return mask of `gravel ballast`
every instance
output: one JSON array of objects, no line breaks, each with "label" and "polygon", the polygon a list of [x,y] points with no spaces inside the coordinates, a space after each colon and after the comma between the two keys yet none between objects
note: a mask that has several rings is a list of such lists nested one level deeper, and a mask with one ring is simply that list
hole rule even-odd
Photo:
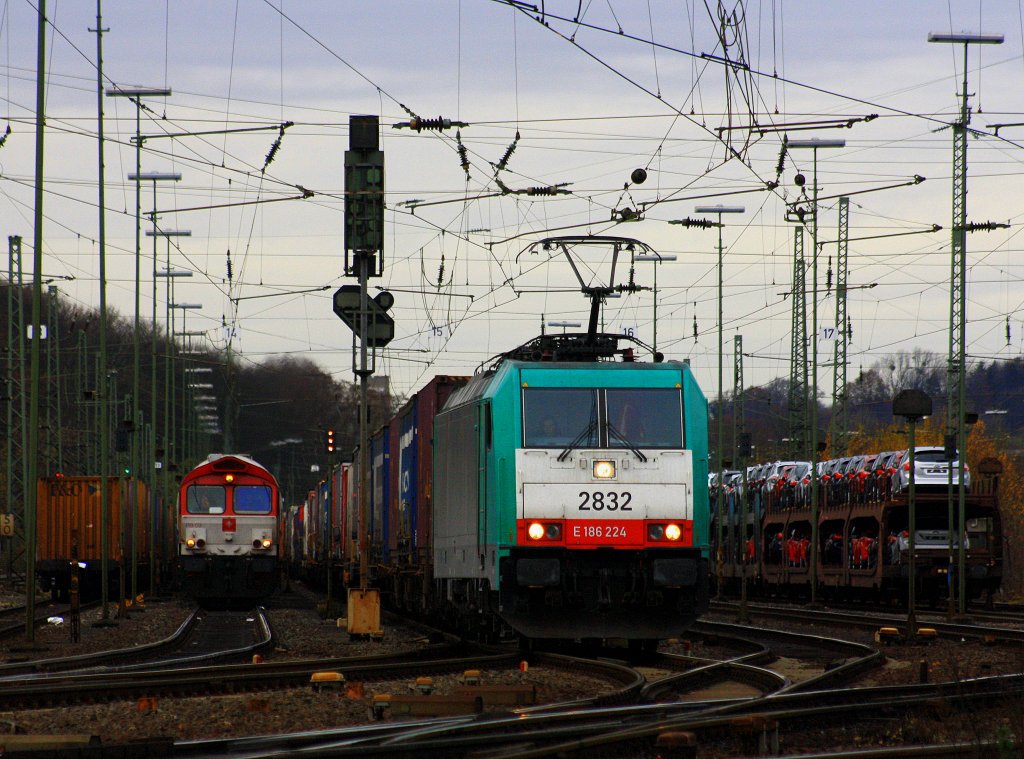
[{"label": "gravel ballast", "polygon": [[[296,732],[370,723],[373,695],[413,693],[415,676],[406,679],[316,690],[306,687],[233,695],[109,702],[81,706],[0,712],[0,731],[39,735],[67,734],[97,736],[106,744],[164,736],[185,740]],[[68,620],[55,620],[36,629],[34,648],[21,639],[0,643],[0,662],[57,657],[133,646],[160,640],[173,634],[192,611],[187,604],[172,600],[150,604],[144,612],[131,610],[126,618],[118,620],[116,606],[109,609],[113,626],[97,626],[103,615],[98,608],[82,613],[80,643],[71,644]],[[425,643],[422,631],[386,623],[382,640],[352,640],[335,619],[323,620],[311,603],[270,605],[268,613],[275,635],[275,648],[263,654],[266,661],[334,658],[407,651]],[[867,674],[861,685],[918,683],[924,662],[932,682],[1020,671],[1024,668],[1024,653],[981,643],[940,639],[925,645],[880,646],[888,660],[884,667]],[[965,737],[965,731],[985,725],[985,734],[1011,730],[1013,715],[988,714],[982,724],[975,715],[959,715],[953,710],[940,715],[888,720],[872,728],[815,729],[784,737],[783,746],[792,752],[796,747],[887,746],[914,740],[945,741]],[[523,672],[517,667],[504,671],[484,671],[484,683],[534,685],[541,703],[587,697],[614,686],[597,679],[536,667]],[[814,627],[813,633],[871,643],[873,633],[850,628],[831,630]],[[462,673],[434,678],[435,692],[446,693],[462,682]],[[700,757],[734,757],[731,746],[708,747]],[[700,642],[686,648],[700,656]]]}]

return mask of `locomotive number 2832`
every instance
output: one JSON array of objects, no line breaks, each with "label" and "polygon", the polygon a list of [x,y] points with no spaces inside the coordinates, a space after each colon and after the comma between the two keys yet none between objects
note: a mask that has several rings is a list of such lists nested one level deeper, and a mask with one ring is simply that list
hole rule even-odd
[{"label": "locomotive number 2832", "polygon": [[579,491],[580,502],[578,506],[578,511],[632,511],[630,504],[632,500],[632,494],[628,491]]}]

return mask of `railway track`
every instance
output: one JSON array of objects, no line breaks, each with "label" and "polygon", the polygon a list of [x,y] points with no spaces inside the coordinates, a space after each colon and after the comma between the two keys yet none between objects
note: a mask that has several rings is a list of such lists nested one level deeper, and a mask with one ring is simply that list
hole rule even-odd
[{"label": "railway track", "polygon": [[[698,632],[729,652],[724,659],[663,653],[644,665],[647,671],[612,661],[577,658],[535,651],[528,655],[530,669],[551,668],[567,679],[575,673],[598,676],[610,684],[603,692],[565,701],[473,715],[401,722],[388,720],[327,731],[209,741],[178,741],[162,747],[169,756],[220,756],[226,753],[270,757],[301,749],[311,755],[338,756],[514,756],[522,752],[562,752],[566,741],[589,743],[605,735],[613,753],[622,730],[658,736],[661,725],[696,719],[701,714],[717,715],[708,730],[724,724],[755,724],[743,714],[744,706],[786,693],[794,683],[765,667],[778,655],[804,655],[818,662],[859,653],[867,661],[876,651],[813,635],[771,633],[765,640],[752,635],[750,629],[709,623]],[[16,695],[0,687],[0,709],[10,705],[2,699],[54,699],[34,688],[57,684],[62,692],[79,694],[73,702],[102,690],[105,698],[126,698],[163,692],[177,694],[245,691],[307,686],[312,672],[335,664],[349,679],[365,682],[460,672],[471,666],[486,672],[514,668],[523,653],[510,650],[458,658],[427,660],[423,653],[386,662],[366,663],[344,660],[192,668],[178,672],[124,671],[74,675],[58,683],[35,683]],[[722,697],[726,688],[743,688],[743,695]],[[831,677],[854,677],[852,668]],[[111,757],[119,747],[109,746]]]},{"label": "railway track", "polygon": [[[875,723],[940,708],[966,710],[1024,699],[1024,682],[1013,676],[907,686],[850,687],[862,673],[885,659],[875,648],[827,637],[702,621],[691,629],[690,640],[675,651],[665,644],[658,656],[637,666],[617,661],[575,660],[544,653],[480,648],[439,636],[424,636],[423,640],[443,640],[400,654],[258,664],[192,664],[177,670],[147,666],[56,674],[32,681],[19,693],[0,680],[0,708],[84,703],[155,696],[205,696],[273,690],[274,695],[258,699],[271,704],[290,698],[289,690],[308,700],[311,674],[325,670],[341,671],[350,683],[400,683],[399,694],[421,675],[450,682],[469,667],[479,669],[488,682],[528,661],[531,672],[550,670],[562,681],[576,680],[576,674],[602,677],[609,687],[568,700],[534,706],[490,708],[483,714],[409,719],[383,713],[383,718],[335,729],[219,740],[157,741],[146,749],[169,756],[277,756],[300,750],[310,755],[443,757],[644,756],[666,752],[678,740],[695,741],[701,746],[731,746],[716,756],[752,755],[806,732],[808,723],[819,729],[850,723],[851,715]],[[800,660],[809,674],[791,679],[777,665],[781,659]],[[96,757],[125,755],[126,745],[91,748]]]},{"label": "railway track", "polygon": [[[25,633],[26,625],[27,607],[23,605],[0,609],[0,640],[9,640]],[[35,608],[34,622],[37,627],[46,624],[50,618],[57,617],[66,618],[71,612],[71,604],[63,603],[55,603],[48,599],[38,599]],[[80,607],[81,611],[97,607],[99,602],[95,601],[81,603]]]},{"label": "railway track", "polygon": [[[813,609],[800,605],[753,604],[747,603],[747,613],[760,618],[796,622],[805,625],[812,622],[836,627],[854,627],[867,630],[888,627],[904,630],[907,622],[907,613],[879,612],[866,609],[857,612],[831,609]],[[1011,627],[984,625],[962,622],[950,622],[940,615],[923,613],[916,616],[918,627],[927,627],[935,630],[939,635],[968,640],[986,640],[1017,644],[1024,643],[1024,629]],[[712,611],[734,615],[739,614],[739,604],[734,602],[722,602],[716,601],[711,604]],[[1000,624],[1007,624],[1005,618],[1000,618]]]},{"label": "railway track", "polygon": [[163,640],[130,648],[0,665],[0,683],[30,677],[38,679],[57,673],[68,675],[78,672],[125,671],[150,668],[183,667],[228,659],[237,661],[269,646],[273,640],[268,620],[262,612],[210,612],[195,610],[173,634]]},{"label": "railway track", "polygon": [[[812,700],[816,697],[800,695],[787,679],[763,667],[779,654],[772,647],[790,654],[810,652],[815,660],[831,659],[838,654],[860,653],[865,663],[876,660],[876,650],[814,635],[771,633],[772,644],[751,639],[748,628],[741,637],[731,625],[708,624],[700,633],[728,640],[729,646],[744,651],[724,660],[669,654],[660,655],[644,668],[664,672],[644,684],[629,703],[602,703],[587,699],[511,710],[508,715],[436,719],[412,724],[379,724],[333,731],[215,742],[180,742],[174,745],[175,756],[204,757],[245,749],[247,757],[275,757],[287,749],[325,756],[466,757],[521,757],[599,755],[628,756],[642,744],[651,748],[661,736],[686,727],[709,737],[719,730],[757,732],[768,720],[748,716],[751,706],[790,694],[792,699]],[[728,682],[742,684],[756,694],[724,699],[715,691]],[[816,683],[852,678],[857,674],[853,667],[836,674],[826,674]],[[625,691],[606,701],[623,699]]]},{"label": "railway track", "polygon": [[[24,676],[0,681],[0,709],[43,707],[135,699],[154,696],[199,696],[308,687],[313,673],[342,669],[346,678],[366,683],[459,673],[468,669],[508,671],[517,667],[523,658],[515,652],[441,658],[418,652],[350,659],[293,661],[276,663],[187,666],[168,667],[164,664],[104,668],[100,671],[81,671],[40,675],[27,681]],[[629,668],[610,662],[589,662],[548,654],[531,654],[533,665],[555,667],[567,673],[585,670],[616,683],[612,691],[584,700],[588,703],[618,703],[634,699],[643,684],[643,678]],[[429,653],[445,654],[444,646]]]}]

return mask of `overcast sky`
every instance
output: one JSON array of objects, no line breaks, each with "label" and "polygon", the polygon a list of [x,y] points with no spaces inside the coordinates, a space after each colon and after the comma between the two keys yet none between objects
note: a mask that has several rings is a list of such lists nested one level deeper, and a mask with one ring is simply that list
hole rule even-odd
[{"label": "overcast sky", "polygon": [[[777,174],[782,139],[845,139],[845,148],[818,150],[819,326],[834,326],[838,196],[849,194],[849,378],[898,351],[948,351],[952,137],[963,70],[963,46],[928,44],[928,32],[1002,32],[1003,45],[971,46],[968,70],[971,119],[968,219],[1009,223],[1011,227],[968,235],[968,354],[973,362],[1019,356],[1024,337],[1020,224],[1024,203],[1019,173],[1024,149],[1024,64],[1021,57],[1022,12],[1018,4],[966,2],[730,2],[723,38],[703,2],[584,2],[582,23],[573,23],[577,0],[546,0],[544,17],[489,0],[376,2],[260,0],[103,3],[103,85],[169,87],[174,95],[145,101],[143,171],[181,172],[182,182],[142,186],[142,214],[158,208],[160,229],[191,230],[170,249],[170,267],[196,273],[176,283],[175,301],[203,305],[188,315],[187,330],[206,330],[208,345],[225,346],[223,322],[237,326],[235,349],[245,362],[282,354],[309,357],[341,379],[352,379],[351,335],[331,310],[331,291],[351,281],[343,277],[343,161],[350,114],[380,114],[387,189],[385,272],[370,284],[395,291],[397,335],[378,365],[400,393],[415,390],[435,373],[468,374],[489,357],[538,335],[543,321],[586,321],[588,306],[565,259],[531,246],[547,236],[600,234],[635,238],[674,260],[658,264],[657,346],[671,359],[689,359],[709,397],[717,391],[718,232],[672,225],[706,204],[742,205],[745,212],[723,216],[723,340],[726,390],[732,390],[733,336],[742,334],[747,385],[789,375],[794,232],[786,206],[814,185],[813,150],[792,151]],[[66,297],[91,306],[99,302],[96,7],[91,2],[48,1],[46,93],[44,275],[74,277],[56,282]],[[0,131],[13,130],[0,149],[0,228],[23,238],[27,273],[31,268],[36,60],[36,0],[8,0],[0,5]],[[104,97],[109,302],[126,317],[134,313],[135,225],[134,145],[136,107],[125,99]],[[631,327],[647,343],[653,342],[653,292],[609,300],[602,314],[609,332]],[[393,128],[412,114],[466,122],[459,134]],[[611,274],[607,248],[580,251],[580,271],[598,283]],[[142,314],[152,313],[153,239],[142,238]],[[820,385],[830,392],[832,343],[820,342]],[[637,262],[633,281],[653,287],[654,263]],[[290,122],[269,165],[264,164],[284,122]],[[529,195],[530,188],[554,186],[565,194]],[[811,261],[813,223],[806,221],[806,256]],[[616,285],[629,279],[628,261],[617,270]],[[161,280],[157,308],[162,322],[166,297]],[[167,245],[158,243],[158,267],[166,266]],[[638,167],[648,172],[643,185],[630,180]]]}]

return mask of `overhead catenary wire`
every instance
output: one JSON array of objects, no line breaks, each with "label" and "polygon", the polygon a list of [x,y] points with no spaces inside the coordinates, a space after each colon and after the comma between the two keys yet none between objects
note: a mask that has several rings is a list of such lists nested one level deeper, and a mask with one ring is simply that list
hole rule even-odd
[{"label": "overhead catenary wire", "polygon": [[[446,235],[451,235],[450,240],[467,239],[466,247],[459,243],[458,255],[460,262],[457,266],[460,276],[453,284],[455,290],[463,292],[477,292],[468,289],[476,279],[472,277],[466,280],[462,280],[463,267],[473,261],[479,261],[481,252],[485,253],[483,260],[492,263],[494,270],[501,266],[507,266],[507,253],[494,246],[488,248],[476,247],[482,243],[496,238],[501,239],[506,236],[502,234],[488,235],[471,235],[464,232],[471,226],[479,226],[469,222],[470,217],[476,219],[478,215],[489,215],[493,217],[484,225],[497,230],[504,228],[519,233],[525,229],[542,230],[551,227],[567,226],[572,222],[579,220],[583,215],[570,209],[572,203],[579,203],[578,208],[584,205],[598,210],[584,220],[582,228],[590,227],[599,232],[604,226],[603,215],[618,205],[615,200],[621,189],[622,183],[621,179],[613,184],[608,178],[614,174],[614,165],[615,157],[598,158],[577,149],[578,145],[559,145],[557,141],[582,143],[591,140],[596,147],[602,135],[586,126],[578,127],[582,123],[602,124],[610,121],[605,119],[588,122],[577,121],[574,114],[551,114],[552,119],[519,119],[518,110],[514,117],[503,122],[497,118],[490,121],[497,126],[508,130],[502,135],[499,131],[492,137],[486,148],[474,130],[478,129],[478,122],[474,122],[473,130],[463,130],[462,138],[472,162],[473,179],[470,185],[470,203],[465,203],[465,187],[455,187],[453,182],[447,181],[451,197],[461,196],[458,212],[450,214],[431,211],[429,220],[422,224],[421,230],[428,227],[446,231]],[[571,117],[565,120],[565,125],[574,124],[559,135],[553,132],[545,137],[551,142],[545,144],[537,138],[537,133],[523,130],[514,159],[510,163],[507,169],[522,169],[526,175],[531,173],[531,160],[535,159],[538,151],[546,151],[553,156],[559,151],[572,150],[579,157],[565,177],[566,180],[575,180],[573,185],[574,195],[563,204],[544,205],[506,196],[495,196],[497,200],[493,198],[478,198],[475,191],[485,186],[494,170],[493,166],[496,159],[500,158],[504,149],[509,145],[516,128],[530,123],[557,122],[562,115]],[[934,256],[940,246],[934,246],[929,250],[922,249],[919,253],[914,246],[899,244],[897,249],[886,254],[885,258],[890,262],[904,261],[911,271],[901,277],[894,277],[885,286],[890,289],[901,283],[910,285],[914,279],[929,279],[934,285],[942,284],[941,266],[925,263],[929,256]],[[339,193],[328,188],[305,185],[316,193],[316,197],[295,202],[307,203],[319,213],[324,213],[328,218],[340,214],[340,206],[334,205],[342,199]],[[396,224],[396,244],[393,253],[396,260],[409,254],[409,248],[401,242],[407,234],[410,240],[416,226],[406,223],[412,221],[406,213],[397,210],[392,212],[389,205],[389,224]],[[658,133],[644,151],[644,163],[648,163],[657,152],[660,146],[682,146],[687,129],[675,131],[659,129]],[[679,150],[673,156],[673,147],[669,147],[668,163],[664,167],[664,173],[659,172],[660,181],[673,175],[667,186],[671,192],[673,184],[678,185],[692,181],[689,175],[681,181],[676,179],[681,163],[685,160],[683,151]],[[237,176],[244,176],[247,171],[258,172],[267,152],[267,146],[265,142],[257,149],[243,154],[246,164]],[[267,183],[274,183],[269,190],[266,185],[261,189],[276,198],[277,183],[281,177],[270,177],[271,169],[276,171],[279,167],[279,162],[291,156],[291,142],[287,151],[279,151],[277,160],[267,168]],[[232,188],[233,200],[252,200],[254,196],[247,197],[242,193],[255,193],[256,183],[247,179],[242,181],[235,181]],[[748,257],[758,262],[770,262],[772,246],[768,246],[761,251],[754,245],[750,250],[734,251],[732,255]],[[428,149],[437,152],[434,146],[441,144],[454,151],[451,135],[441,138],[422,135],[418,138],[424,141],[430,140],[432,144]],[[887,175],[901,172],[887,172],[879,167],[864,163],[855,167],[864,175],[858,178],[862,180],[871,176],[873,172]],[[753,160],[760,175],[772,179],[774,166],[769,167],[771,162],[754,156]],[[921,218],[912,214],[903,214],[904,218],[900,220],[901,214],[895,211],[887,215],[894,221],[896,228],[900,229],[903,221],[908,220],[916,224],[921,224]],[[233,240],[229,242],[225,240],[220,246],[215,256],[223,262],[224,251],[229,245],[232,250],[244,250],[244,243],[239,240]],[[252,275],[243,277],[239,280],[248,286],[257,285],[261,281],[267,281],[260,272],[246,272]],[[766,235],[777,235],[783,233],[780,223],[764,224],[761,228]],[[83,240],[90,237],[89,230],[73,223],[67,225],[67,216],[59,217],[64,225],[83,233]],[[246,214],[244,228],[261,230],[262,222]],[[177,155],[173,156],[175,161],[181,161],[189,151],[188,146],[178,146],[174,151]],[[203,159],[208,161],[209,167],[224,171],[232,170],[217,166],[217,160],[208,160],[212,157],[209,151],[204,151]],[[329,254],[319,251],[310,253],[311,259],[329,263]],[[420,187],[406,188],[416,190],[417,194],[432,198],[439,198],[443,195],[426,193],[422,182]],[[656,208],[651,210],[649,220],[643,223],[648,229],[656,214],[666,218],[671,213],[659,213]],[[945,135],[939,135],[932,140],[931,145],[945,149]],[[281,112],[273,114],[279,117],[283,115],[281,98],[271,99],[276,110]],[[854,180],[852,173],[856,168],[849,163],[843,169],[845,178]],[[373,71],[372,79],[379,80],[379,70],[363,66],[361,61],[356,65],[368,72]],[[658,50],[659,75],[664,73],[664,56],[660,47]],[[636,201],[651,200],[653,195],[639,195],[633,187],[632,192]],[[778,57],[773,63],[784,71],[781,46],[777,51]],[[980,262],[985,255],[982,250],[972,251],[972,263],[976,257]],[[870,255],[873,261],[878,262],[884,257],[874,252],[866,252],[861,255]],[[234,116],[248,116],[252,108],[246,108],[247,113],[243,114],[236,109],[232,117],[232,123],[237,123]],[[463,49],[463,71],[464,77],[469,70],[465,65],[465,58],[469,53],[469,49]],[[313,135],[299,135],[299,144],[304,146]],[[504,179],[506,186],[525,186],[530,182],[514,183]],[[884,114],[884,119],[908,118],[897,114]],[[242,230],[243,226],[238,223],[237,210],[232,213],[237,229]],[[452,264],[451,257],[452,253],[447,253],[446,263],[450,273]],[[629,24],[632,19],[619,13],[619,20]],[[228,209],[215,209],[212,214],[223,216]],[[780,89],[780,94],[785,94],[787,88],[776,82],[774,86]],[[231,103],[244,102],[237,99],[233,88],[231,94]],[[592,22],[597,14],[595,9],[585,21]],[[549,176],[539,178],[543,180],[558,181],[563,177],[553,178]],[[507,278],[497,275],[493,283],[498,284]],[[466,109],[467,104],[464,98],[460,105],[460,113]],[[296,13],[293,8],[291,15],[301,21],[301,12]],[[773,15],[770,22],[774,25],[782,16]],[[589,175],[591,181],[586,182],[579,181],[582,175]],[[199,203],[186,203],[182,207],[199,207]],[[666,115],[674,121],[679,118],[675,113]],[[624,155],[630,152],[630,148],[624,147],[620,152]],[[491,223],[500,216],[504,223],[500,224]],[[646,45],[654,39],[652,34],[648,40],[639,44]],[[653,56],[648,55],[647,68],[650,72],[650,62]],[[982,284],[987,277],[978,276],[977,281]],[[649,19],[645,19],[641,16],[638,20],[649,25]],[[523,25],[520,19],[519,24],[521,43]],[[780,27],[777,39],[780,46],[782,40]],[[707,60],[693,59],[697,63],[706,64]],[[283,19],[277,16],[281,25],[288,26]],[[1003,144],[1006,149],[1015,150],[1014,146]],[[436,193],[438,189],[436,185],[428,188]],[[174,119],[178,114],[173,111],[169,115]],[[226,161],[229,165],[235,163],[229,157]],[[671,206],[665,204],[664,209],[670,212]],[[262,262],[270,261],[270,257],[264,256]],[[297,177],[293,181],[303,182],[302,177]],[[452,168],[458,169],[458,163],[453,162]],[[617,25],[613,24],[608,28],[614,31]],[[659,29],[658,36],[663,40],[665,39]],[[704,91],[703,95],[706,103],[708,93]],[[937,174],[934,181],[943,181]],[[427,158],[432,166],[434,157]],[[617,4],[616,11],[621,11],[621,5]],[[668,52],[668,59],[672,58],[674,54]],[[692,176],[699,177],[700,172],[695,172]],[[707,114],[716,109],[708,108]],[[323,127],[314,131],[326,131]],[[519,14],[508,14],[517,18]],[[623,133],[629,130],[615,130]],[[776,38],[772,37],[774,47]],[[658,87],[653,88],[656,95]],[[415,223],[420,225],[421,218]],[[185,192],[188,188],[179,188]],[[844,180],[843,187],[848,186]],[[991,89],[988,98],[991,100]],[[5,150],[11,146],[9,142]],[[237,155],[239,151],[231,151]],[[715,118],[720,118],[720,112]],[[81,134],[86,135],[86,129]],[[400,139],[405,140],[404,134]],[[86,261],[81,257],[80,262]],[[344,57],[348,57],[347,50]],[[520,82],[524,81],[520,75]],[[425,209],[421,214],[426,214]]]}]

